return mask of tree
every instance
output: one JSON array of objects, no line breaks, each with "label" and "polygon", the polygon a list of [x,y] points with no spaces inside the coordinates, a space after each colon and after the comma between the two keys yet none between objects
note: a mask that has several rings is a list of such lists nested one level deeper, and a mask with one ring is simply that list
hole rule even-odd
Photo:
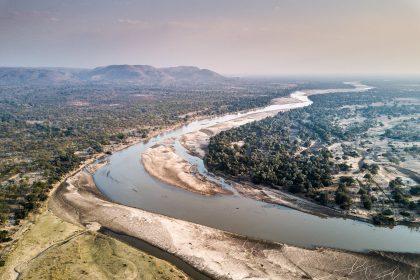
[{"label": "tree", "polygon": [[352,201],[349,195],[345,192],[341,190],[337,190],[335,194],[335,201],[342,209],[346,209],[346,210],[350,208]]},{"label": "tree", "polygon": [[372,208],[372,200],[370,196],[366,194],[362,194],[361,196],[361,200],[364,208],[368,210],[371,210]]}]

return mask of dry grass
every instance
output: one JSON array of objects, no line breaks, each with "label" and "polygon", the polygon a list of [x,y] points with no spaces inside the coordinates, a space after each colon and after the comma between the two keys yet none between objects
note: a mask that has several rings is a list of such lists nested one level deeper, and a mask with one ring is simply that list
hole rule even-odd
[{"label": "dry grass", "polygon": [[28,268],[22,274],[21,279],[128,279],[185,279],[188,277],[168,263],[153,257],[135,249],[123,243],[103,235],[94,233],[85,233],[60,246],[52,248],[33,261]]},{"label": "dry grass", "polygon": [[49,211],[45,211],[35,221],[16,243],[7,258],[5,266],[0,269],[0,279],[40,279],[187,279],[186,275],[165,261],[155,258],[114,239],[100,234],[88,232],[84,229],[62,220]]}]

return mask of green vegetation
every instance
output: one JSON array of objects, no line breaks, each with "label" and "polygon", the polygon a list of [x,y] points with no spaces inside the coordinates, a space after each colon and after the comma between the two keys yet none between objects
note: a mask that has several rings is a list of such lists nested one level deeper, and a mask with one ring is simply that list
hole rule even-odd
[{"label": "green vegetation", "polygon": [[416,196],[420,195],[420,187],[418,184],[417,186],[411,187],[410,192],[411,195]]},{"label": "green vegetation", "polygon": [[12,240],[8,235],[8,231],[6,230],[0,230],[0,242],[7,242]]},{"label": "green vegetation", "polygon": [[369,195],[363,194],[361,196],[361,200],[364,208],[368,210],[371,210],[372,208],[373,203],[372,199]]},{"label": "green vegetation", "polygon": [[407,142],[416,141],[420,141],[420,118],[411,118],[410,120],[406,120],[402,123],[396,125],[391,128],[386,130],[384,134],[386,137],[398,140]]},{"label": "green vegetation", "polygon": [[46,199],[51,188],[63,175],[77,167],[83,160],[103,151],[109,153],[109,145],[123,143],[131,137],[143,139],[153,132],[165,127],[182,123],[193,117],[204,115],[212,115],[241,110],[267,105],[271,99],[288,94],[289,90],[276,84],[259,84],[253,82],[240,87],[224,86],[212,86],[176,87],[166,88],[111,84],[69,84],[57,86],[0,86],[0,221],[2,225],[17,224]]},{"label": "green vegetation", "polygon": [[[311,96],[312,106],[280,113],[276,116],[225,131],[211,138],[205,160],[210,171],[223,173],[239,180],[249,180],[256,184],[261,184],[303,195],[323,205],[329,205],[333,202],[343,209],[350,209],[357,197],[357,185],[353,175],[342,177],[342,173],[351,172],[352,166],[345,161],[363,156],[351,143],[359,140],[361,146],[372,144],[366,137],[369,130],[384,126],[384,122],[378,122],[377,119],[383,117],[390,119],[403,116],[415,116],[420,113],[420,105],[415,102],[411,104],[396,102],[400,99],[418,99],[419,93],[411,90],[398,89],[379,85],[376,89],[362,93],[342,93]],[[367,164],[362,162],[358,169],[364,173],[363,178],[366,183],[359,182],[360,188],[360,206],[370,211],[374,208],[377,200],[371,193],[372,189],[370,185],[381,169],[377,163]],[[395,202],[408,209],[411,196],[398,185],[400,178],[389,185],[393,191],[392,196]],[[376,224],[392,224],[391,218],[380,216],[375,217]],[[340,143],[341,155],[333,154],[328,147],[335,143]],[[412,117],[406,124],[407,126],[413,121],[418,128],[418,119]],[[243,145],[239,147],[231,144],[243,140]],[[400,160],[391,153],[388,158]],[[398,151],[395,147],[392,151],[397,155]],[[391,137],[387,133],[381,137]],[[407,136],[403,139],[413,140]],[[357,121],[345,122],[349,119]]]},{"label": "green vegetation", "polygon": [[392,217],[387,216],[380,213],[380,214],[375,215],[373,218],[373,223],[376,225],[392,226],[395,225],[395,219]]}]

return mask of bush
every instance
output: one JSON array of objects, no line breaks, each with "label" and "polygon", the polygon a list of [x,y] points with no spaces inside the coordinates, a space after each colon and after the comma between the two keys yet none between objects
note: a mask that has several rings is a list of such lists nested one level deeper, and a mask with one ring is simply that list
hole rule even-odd
[{"label": "bush", "polygon": [[364,194],[361,196],[361,200],[364,208],[368,210],[371,210],[372,206],[372,204],[373,204],[371,199],[369,195]]},{"label": "bush", "polygon": [[391,226],[395,225],[395,219],[392,217],[388,217],[382,214],[378,214],[373,217],[373,223],[376,225],[384,225]]},{"label": "bush", "polygon": [[348,164],[344,163],[340,163],[338,166],[340,170],[341,171],[346,172],[350,170],[350,166]]},{"label": "bush", "polygon": [[330,203],[330,198],[328,193],[326,192],[321,192],[317,198],[317,200],[320,204],[324,205],[328,205],[329,201]]},{"label": "bush", "polygon": [[360,188],[358,192],[358,194],[362,195],[367,193],[366,192],[364,189]]},{"label": "bush", "polygon": [[41,201],[45,201],[48,197],[49,196],[45,193],[40,193],[38,196],[39,200]]},{"label": "bush", "polygon": [[411,201],[408,206],[409,209],[412,210],[416,210],[417,206],[415,202],[413,201]]},{"label": "bush", "polygon": [[372,181],[372,175],[369,173],[365,174],[364,177],[365,179],[370,181],[371,179]]},{"label": "bush", "polygon": [[410,217],[411,216],[409,212],[405,211],[401,211],[400,214],[401,215],[405,217]]},{"label": "bush", "polygon": [[389,216],[394,214],[392,210],[388,208],[382,211],[383,216],[384,215]]},{"label": "bush", "polygon": [[346,193],[342,191],[337,191],[335,195],[335,202],[341,207],[339,208],[345,209],[349,209],[351,205],[352,201],[349,195]]},{"label": "bush", "polygon": [[13,239],[8,236],[9,232],[6,230],[1,230],[0,233],[0,242],[7,242],[12,240]]},{"label": "bush", "polygon": [[343,184],[347,186],[350,186],[355,184],[356,182],[354,178],[350,176],[341,176],[339,179],[339,183]]},{"label": "bush", "polygon": [[418,184],[417,186],[411,187],[410,192],[410,194],[415,196],[420,195],[420,187]]}]

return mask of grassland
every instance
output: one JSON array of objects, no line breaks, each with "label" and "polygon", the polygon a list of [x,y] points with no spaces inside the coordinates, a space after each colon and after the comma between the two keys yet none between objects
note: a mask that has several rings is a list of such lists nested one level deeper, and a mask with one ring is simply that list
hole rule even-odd
[{"label": "grassland", "polygon": [[94,232],[90,232],[83,228],[64,221],[57,217],[50,211],[47,211],[37,217],[37,218],[15,243],[11,252],[7,257],[5,265],[0,271],[0,279],[4,280],[15,279],[188,279],[185,274],[166,262],[144,253],[110,237]]}]

